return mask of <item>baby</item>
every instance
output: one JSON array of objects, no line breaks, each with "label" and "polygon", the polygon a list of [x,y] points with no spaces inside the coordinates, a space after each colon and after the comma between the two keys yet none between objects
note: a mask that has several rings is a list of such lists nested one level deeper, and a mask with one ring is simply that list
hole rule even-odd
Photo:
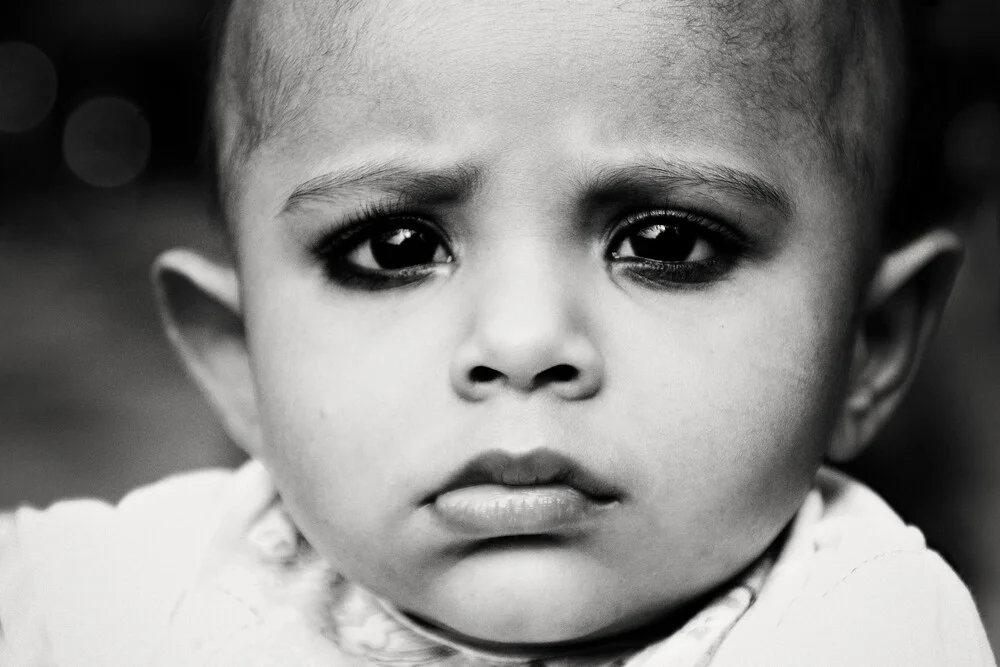
[{"label": "baby", "polygon": [[873,492],[823,464],[850,460],[870,442],[904,395],[942,310],[961,251],[956,235],[930,216],[900,216],[894,204],[906,103],[900,10],[894,3],[751,0],[404,0],[236,0],[225,12],[212,111],[221,214],[232,242],[232,260],[172,250],[153,269],[169,337],[232,436],[252,457],[242,469],[181,475],[132,494],[117,506],[80,500],[8,515],[0,542],[0,616],[2,665],[538,665],[587,666],[762,665],[994,665],[975,606],[959,578]]}]

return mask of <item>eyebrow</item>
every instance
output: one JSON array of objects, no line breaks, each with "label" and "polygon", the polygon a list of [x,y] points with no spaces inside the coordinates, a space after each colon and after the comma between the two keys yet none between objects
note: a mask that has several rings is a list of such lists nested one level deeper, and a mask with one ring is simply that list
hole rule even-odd
[{"label": "eyebrow", "polygon": [[[296,187],[286,200],[283,212],[293,213],[310,204],[337,204],[357,194],[374,190],[420,202],[435,203],[459,200],[469,196],[481,186],[482,171],[472,166],[458,165],[436,170],[419,170],[406,160],[368,162],[318,176]],[[770,208],[785,218],[790,218],[794,208],[790,197],[783,189],[753,174],[725,166],[660,160],[653,162],[600,168],[582,180],[588,199],[598,199],[626,192],[691,189],[703,189],[728,193],[762,207]]]},{"label": "eyebrow", "polygon": [[376,190],[392,195],[404,196],[410,200],[429,203],[459,200],[468,196],[478,188],[481,181],[480,171],[474,167],[461,165],[435,170],[417,170],[408,161],[376,161],[350,167],[344,170],[320,175],[296,187],[287,199],[283,208],[284,213],[294,213],[310,203],[327,204],[336,204],[359,193]]},{"label": "eyebrow", "polygon": [[598,199],[608,195],[637,190],[662,190],[701,189],[731,194],[755,205],[771,209],[784,218],[790,218],[794,210],[792,199],[784,189],[753,174],[721,165],[702,165],[683,162],[659,161],[655,163],[600,168],[586,186],[589,197]]}]

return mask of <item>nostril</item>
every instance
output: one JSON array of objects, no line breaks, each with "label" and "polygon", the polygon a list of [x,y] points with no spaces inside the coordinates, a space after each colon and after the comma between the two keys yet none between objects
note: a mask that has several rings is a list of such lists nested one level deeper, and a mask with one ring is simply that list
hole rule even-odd
[{"label": "nostril", "polygon": [[480,365],[472,368],[469,373],[469,378],[472,383],[490,383],[500,378],[502,373],[494,369]]},{"label": "nostril", "polygon": [[579,377],[580,372],[576,367],[566,364],[559,364],[543,371],[536,376],[536,385],[544,385],[550,383],[565,383],[574,381]]}]

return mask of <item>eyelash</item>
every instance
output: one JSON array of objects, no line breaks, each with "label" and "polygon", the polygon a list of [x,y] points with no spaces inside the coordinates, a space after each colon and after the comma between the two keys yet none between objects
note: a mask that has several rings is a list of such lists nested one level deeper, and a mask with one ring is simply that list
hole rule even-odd
[{"label": "eyelash", "polygon": [[[652,207],[618,215],[603,235],[603,245],[609,249],[604,256],[615,271],[623,271],[654,288],[694,287],[721,279],[750,251],[750,244],[743,234],[729,225],[717,222],[712,218],[689,210]],[[379,232],[406,226],[430,232],[439,238],[450,254],[450,245],[445,234],[404,198],[396,200],[366,203],[333,231],[329,231],[310,247],[310,254],[322,267],[328,279],[346,288],[364,291],[376,291],[406,286],[419,282],[434,272],[432,267],[417,266],[387,271],[376,271],[351,263],[346,257]],[[634,257],[616,257],[614,251],[627,237],[661,220],[670,220],[669,224],[693,230],[698,236],[708,241],[717,253],[712,258],[691,262],[673,262]]]},{"label": "eyelash", "polygon": [[369,270],[352,264],[346,259],[348,254],[377,233],[399,227],[401,221],[412,227],[431,231],[444,240],[444,234],[434,227],[427,224],[423,215],[415,211],[403,197],[395,201],[363,203],[358,211],[350,216],[334,230],[326,233],[311,247],[310,253],[322,267],[328,279],[350,289],[374,291],[409,285],[419,281],[431,272],[426,268],[418,267],[396,270],[390,273]]},{"label": "eyelash", "polygon": [[[716,221],[712,218],[690,210],[654,207],[623,215],[609,230],[605,237],[605,244],[609,249],[605,257],[620,271],[624,271],[655,288],[698,287],[703,284],[719,280],[727,274],[737,262],[748,254],[751,248],[749,240],[734,227]],[[716,252],[711,258],[699,261],[684,261],[674,262],[636,257],[616,257],[613,249],[618,248],[624,239],[662,220],[669,220],[668,224],[692,231],[700,237],[708,241]]]}]

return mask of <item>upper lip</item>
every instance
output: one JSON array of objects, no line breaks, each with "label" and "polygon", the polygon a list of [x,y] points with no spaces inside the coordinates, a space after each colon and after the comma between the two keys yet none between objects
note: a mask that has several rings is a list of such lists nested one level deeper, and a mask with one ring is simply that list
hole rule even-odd
[{"label": "upper lip", "polygon": [[540,448],[521,454],[514,454],[500,449],[487,451],[473,458],[448,479],[427,501],[432,502],[438,496],[459,488],[484,484],[493,484],[509,486],[527,486],[553,484],[561,484],[571,487],[596,500],[605,501],[617,500],[621,495],[614,486],[570,457],[549,449]]}]

